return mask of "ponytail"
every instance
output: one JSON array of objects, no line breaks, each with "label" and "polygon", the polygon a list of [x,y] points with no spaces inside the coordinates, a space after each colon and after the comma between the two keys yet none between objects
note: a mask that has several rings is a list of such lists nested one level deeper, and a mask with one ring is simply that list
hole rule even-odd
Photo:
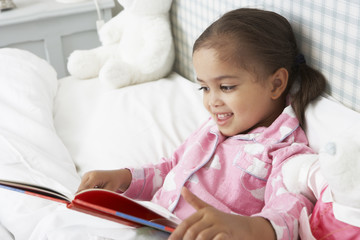
[{"label": "ponytail", "polygon": [[324,76],[318,71],[307,65],[305,61],[302,63],[296,65],[297,69],[295,72],[295,78],[300,84],[297,92],[293,93],[292,98],[291,104],[299,121],[301,126],[305,129],[305,109],[308,103],[315,99],[325,90],[326,84],[326,80]]}]

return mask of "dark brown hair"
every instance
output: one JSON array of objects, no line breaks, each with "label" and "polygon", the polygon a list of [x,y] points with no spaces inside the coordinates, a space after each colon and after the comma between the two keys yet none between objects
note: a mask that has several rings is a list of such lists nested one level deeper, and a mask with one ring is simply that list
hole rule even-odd
[{"label": "dark brown hair", "polygon": [[[307,65],[303,57],[299,52],[294,34],[291,26],[285,18],[278,14],[273,12],[257,9],[241,8],[227,13],[208,27],[194,43],[193,52],[201,48],[211,48],[216,49],[219,59],[230,62],[235,65],[246,69],[255,73],[259,79],[263,79],[283,67],[289,72],[288,85],[283,95],[291,94],[291,104],[301,125],[304,127],[305,121],[304,113],[306,105],[319,96],[325,89],[326,81],[324,77],[321,73]],[[262,69],[257,69],[259,65]]]}]

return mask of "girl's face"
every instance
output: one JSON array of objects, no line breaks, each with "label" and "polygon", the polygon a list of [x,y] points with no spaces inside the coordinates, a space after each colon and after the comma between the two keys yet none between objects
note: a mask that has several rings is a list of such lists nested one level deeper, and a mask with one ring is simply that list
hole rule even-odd
[{"label": "girl's face", "polygon": [[269,126],[276,118],[279,114],[278,106],[273,99],[273,86],[271,83],[271,75],[265,82],[256,80],[255,74],[238,67],[234,64],[220,61],[214,49],[201,48],[194,52],[193,59],[194,66],[199,84],[201,85],[200,89],[203,90],[203,103],[205,107],[209,112],[216,123],[221,133],[226,136],[234,136],[234,135],[247,132],[254,128],[261,126]]}]

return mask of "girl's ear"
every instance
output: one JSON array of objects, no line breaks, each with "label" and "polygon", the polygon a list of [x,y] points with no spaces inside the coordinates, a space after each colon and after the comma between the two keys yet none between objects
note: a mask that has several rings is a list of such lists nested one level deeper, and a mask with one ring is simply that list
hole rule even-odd
[{"label": "girl's ear", "polygon": [[270,82],[271,80],[271,88],[272,86],[271,94],[271,98],[274,100],[278,99],[282,94],[285,90],[287,86],[288,82],[288,71],[284,68],[279,68],[271,77]]}]

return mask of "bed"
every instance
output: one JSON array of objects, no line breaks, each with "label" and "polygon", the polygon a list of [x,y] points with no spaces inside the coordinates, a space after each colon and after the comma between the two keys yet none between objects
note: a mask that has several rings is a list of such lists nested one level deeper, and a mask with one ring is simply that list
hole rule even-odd
[{"label": "bed", "polygon": [[[202,99],[195,83],[191,62],[192,45],[197,36],[214,20],[226,11],[240,7],[255,7],[275,11],[285,16],[292,24],[302,51],[308,63],[321,70],[328,80],[327,93],[309,106],[306,112],[308,138],[312,147],[317,151],[331,138],[340,134],[360,122],[360,5],[357,1],[319,0],[290,1],[232,0],[174,0],[171,10],[171,22],[176,51],[176,57],[173,72],[165,78],[156,81],[110,90],[101,88],[98,79],[80,80],[70,76],[58,80],[54,69],[45,61],[28,52],[17,49],[0,49],[0,113],[0,177],[4,178],[45,185],[64,192],[75,192],[82,174],[92,169],[111,169],[126,166],[139,166],[148,162],[158,162],[162,156],[169,156],[176,147],[209,116],[202,107]],[[164,234],[146,228],[134,234],[122,228],[119,224],[78,213],[70,212],[63,206],[28,196],[0,189],[0,239],[126,239],[148,239],[149,231],[154,239],[167,238]],[[16,122],[7,120],[16,115]]]}]

